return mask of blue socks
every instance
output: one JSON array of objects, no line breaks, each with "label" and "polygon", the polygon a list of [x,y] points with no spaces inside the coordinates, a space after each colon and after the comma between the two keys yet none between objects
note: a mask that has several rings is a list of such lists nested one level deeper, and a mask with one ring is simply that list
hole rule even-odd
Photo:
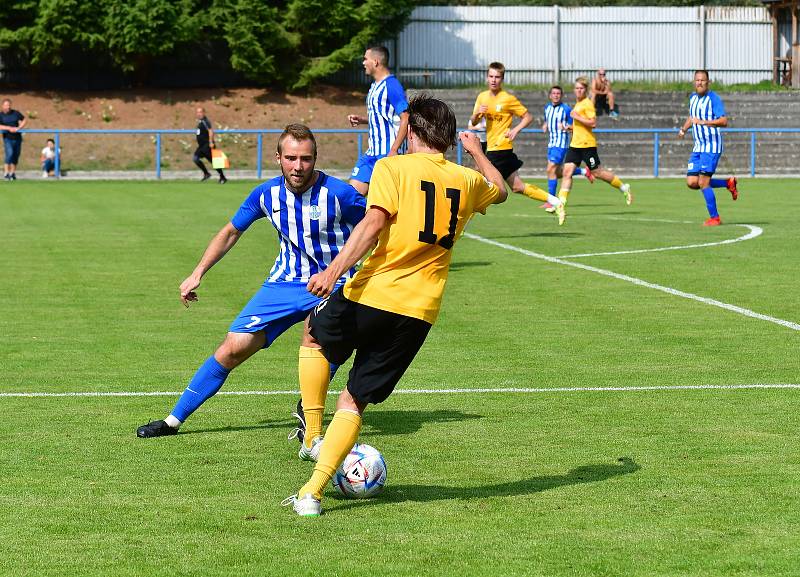
[{"label": "blue socks", "polygon": [[717,210],[715,194],[712,187],[707,187],[702,190],[710,217],[718,217],[719,215]]},{"label": "blue socks", "polygon": [[330,370],[330,376],[329,381],[330,383],[333,379],[340,365],[336,365],[331,363],[329,364]]},{"label": "blue socks", "polygon": [[573,175],[581,176],[585,174],[585,169],[581,168],[576,168],[574,171]]},{"label": "blue socks", "polygon": [[210,397],[217,393],[224,383],[230,371],[221,365],[212,354],[197,371],[187,387],[178,400],[171,414],[180,421],[183,422]]},{"label": "blue socks", "polygon": [[710,180],[710,187],[713,188],[727,188],[727,179],[713,178],[711,179]]},{"label": "blue socks", "polygon": [[558,179],[548,179],[548,193],[554,196],[557,194],[557,187]]}]

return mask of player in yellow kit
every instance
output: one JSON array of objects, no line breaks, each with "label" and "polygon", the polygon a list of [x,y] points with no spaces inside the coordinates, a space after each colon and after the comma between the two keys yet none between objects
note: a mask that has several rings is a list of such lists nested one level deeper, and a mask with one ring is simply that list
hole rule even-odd
[{"label": "player in yellow kit", "polygon": [[[566,220],[566,204],[571,187],[573,174],[578,166],[584,161],[595,177],[601,179],[622,192],[628,205],[632,203],[633,199],[630,189],[630,185],[622,182],[612,171],[601,166],[600,160],[597,152],[597,142],[592,130],[596,127],[596,114],[594,105],[587,95],[589,80],[585,77],[578,77],[574,86],[574,91],[577,102],[570,113],[574,123],[571,126],[573,133],[565,159],[561,188],[558,195],[563,203],[555,208],[561,226]],[[564,129],[570,129],[570,125],[564,125]]]},{"label": "player in yellow kit", "polygon": [[[307,289],[316,296],[329,296],[310,315],[310,331],[326,360],[339,365],[357,351],[346,387],[340,394],[334,416],[326,432],[311,479],[296,494],[283,501],[301,516],[319,516],[322,491],[357,441],[361,426],[361,417],[368,404],[385,401],[421,347],[438,314],[447,278],[454,243],[459,239],[467,222],[477,212],[483,213],[489,205],[504,202],[507,195],[502,177],[483,153],[477,136],[464,132],[460,137],[465,150],[472,155],[480,172],[446,161],[443,153],[455,143],[456,121],[453,111],[442,101],[422,94],[410,100],[407,142],[410,154],[379,159],[371,179],[367,213],[332,263],[322,272],[311,277]],[[340,270],[347,270],[374,247],[373,252],[345,287],[331,294]],[[311,391],[303,391],[303,406],[316,402]]]},{"label": "player in yellow kit", "polygon": [[[470,121],[470,125],[478,125],[482,120],[486,120],[486,155],[514,192],[536,200],[547,202],[554,206],[561,204],[559,198],[531,184],[526,184],[517,173],[523,164],[513,151],[513,142],[520,131],[532,122],[533,118],[521,102],[502,88],[505,70],[504,64],[497,62],[489,64],[487,75],[487,84],[489,89],[478,95]],[[514,117],[522,117],[515,127],[511,127]]]}]

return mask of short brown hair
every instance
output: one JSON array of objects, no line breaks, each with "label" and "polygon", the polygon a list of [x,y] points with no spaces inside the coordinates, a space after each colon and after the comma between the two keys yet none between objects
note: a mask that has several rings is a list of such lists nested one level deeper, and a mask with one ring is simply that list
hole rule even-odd
[{"label": "short brown hair", "polygon": [[586,88],[590,87],[589,86],[589,81],[587,77],[585,76],[581,76],[577,78],[576,78],[575,82],[582,85]]},{"label": "short brown hair", "polygon": [[559,90],[563,95],[563,88],[559,85],[555,85],[551,86],[548,92],[549,95],[553,90]]},{"label": "short brown hair", "polygon": [[499,72],[502,78],[503,77],[504,78],[505,71],[505,67],[502,63],[498,62],[492,62],[491,64],[490,62],[488,69],[491,70],[495,70]]},{"label": "short brown hair", "polygon": [[710,79],[708,70],[704,69],[697,69],[699,70],[695,70],[694,75],[695,75],[699,74],[697,73],[704,74],[707,80],[709,80]]},{"label": "short brown hair", "polygon": [[408,107],[408,126],[420,140],[430,147],[443,153],[451,146],[455,145],[456,131],[457,124],[455,115],[451,108],[445,102],[424,93],[419,93],[410,100]]},{"label": "short brown hair", "polygon": [[280,136],[277,145],[277,151],[279,155],[282,154],[282,143],[287,137],[291,137],[298,142],[306,140],[310,140],[312,143],[314,159],[317,157],[317,146],[315,138],[311,130],[307,126],[298,123],[294,123],[286,126],[283,132]]},{"label": "short brown hair", "polygon": [[372,53],[373,57],[381,63],[384,67],[388,67],[389,63],[390,54],[388,49],[384,46],[370,46],[367,50]]}]

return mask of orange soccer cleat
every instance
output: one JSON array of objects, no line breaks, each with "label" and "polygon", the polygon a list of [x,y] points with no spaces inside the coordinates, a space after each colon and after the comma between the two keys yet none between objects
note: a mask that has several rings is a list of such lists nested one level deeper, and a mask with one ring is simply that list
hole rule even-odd
[{"label": "orange soccer cleat", "polygon": [[711,217],[706,220],[703,224],[703,226],[718,226],[722,224],[721,220],[719,216],[715,217]]}]

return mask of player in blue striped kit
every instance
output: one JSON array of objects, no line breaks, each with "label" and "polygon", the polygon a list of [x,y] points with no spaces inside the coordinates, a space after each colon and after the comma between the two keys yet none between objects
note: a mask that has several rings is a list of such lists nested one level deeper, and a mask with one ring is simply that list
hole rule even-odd
[{"label": "player in blue striped kit", "polygon": [[[572,124],[572,119],[570,115],[571,107],[562,101],[563,95],[563,89],[557,85],[550,87],[549,96],[550,102],[544,107],[544,122],[541,130],[549,135],[547,157],[548,193],[555,196],[558,190],[558,179],[562,177],[563,164],[569,145],[570,138],[567,126]],[[595,181],[590,169],[586,168],[576,168],[574,174],[583,175],[591,182]],[[552,209],[552,205],[545,203],[541,208]]]},{"label": "player in blue striped kit", "polygon": [[709,90],[709,76],[707,70],[697,70],[694,75],[695,92],[690,96],[689,107],[689,116],[678,132],[678,137],[682,139],[690,127],[692,128],[694,147],[687,166],[687,186],[692,189],[702,191],[710,217],[704,222],[704,226],[717,226],[722,223],[717,209],[714,188],[727,188],[734,201],[738,198],[737,179],[733,177],[726,178],[713,178],[723,150],[723,142],[720,128],[727,126],[728,122],[723,103],[717,94]]},{"label": "player in blue striped kit", "polygon": [[353,186],[363,195],[367,195],[373,168],[378,159],[400,153],[406,137],[408,124],[407,102],[405,92],[400,82],[389,70],[389,50],[382,46],[375,46],[367,49],[364,56],[363,64],[366,74],[372,76],[374,80],[370,87],[366,100],[368,117],[352,114],[347,116],[352,127],[367,123],[369,128],[367,152],[358,159],[352,171],[349,182]]},{"label": "player in blue striped kit", "polygon": [[[283,174],[261,184],[252,191],[233,217],[212,240],[193,272],[180,286],[180,297],[185,307],[197,299],[196,291],[205,273],[228,253],[247,229],[259,219],[266,218],[278,233],[279,252],[265,282],[234,320],[223,342],[198,370],[168,416],[163,420],[154,421],[137,429],[138,437],[157,437],[175,434],[182,423],[205,401],[219,390],[232,370],[261,349],[269,347],[285,330],[307,318],[311,310],[322,300],[308,292],[306,287],[311,276],[325,269],[338,254],[354,228],[365,214],[366,199],[351,186],[314,168],[317,155],[314,134],[302,124],[288,125],[279,139],[276,156]],[[307,347],[311,342],[307,324],[300,350],[300,387],[311,378],[314,389],[319,391],[321,379],[326,392],[331,368],[317,350]],[[307,419],[310,408],[313,421],[318,414],[321,433],[324,396],[321,407],[305,407]],[[339,281],[340,285],[356,271],[351,270]]]}]

